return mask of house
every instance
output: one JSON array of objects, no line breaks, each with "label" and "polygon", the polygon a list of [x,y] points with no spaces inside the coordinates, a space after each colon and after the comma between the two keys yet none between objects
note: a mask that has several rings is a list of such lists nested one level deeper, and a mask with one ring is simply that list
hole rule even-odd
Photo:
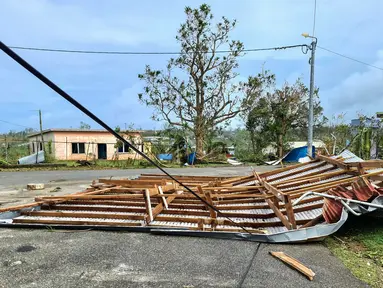
[{"label": "house", "polygon": [[[49,129],[42,132],[46,154],[51,156],[57,160],[72,160],[115,159],[123,160],[131,158],[140,159],[143,158],[133,151],[126,145],[117,145],[117,139],[109,132],[105,130],[89,129],[91,130],[77,129]],[[121,135],[141,151],[146,150],[141,135],[141,131],[121,131],[119,134]],[[41,133],[35,133],[28,136],[30,152],[34,153],[43,149]]]}]

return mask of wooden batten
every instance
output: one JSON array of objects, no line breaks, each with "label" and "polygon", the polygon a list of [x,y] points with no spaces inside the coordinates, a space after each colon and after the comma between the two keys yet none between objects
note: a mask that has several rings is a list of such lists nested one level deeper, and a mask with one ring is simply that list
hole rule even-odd
[{"label": "wooden batten", "polygon": [[145,204],[146,212],[148,217],[146,219],[147,224],[148,224],[153,221],[154,218],[153,215],[151,204],[150,193],[149,189],[145,189],[144,196],[145,200]]}]

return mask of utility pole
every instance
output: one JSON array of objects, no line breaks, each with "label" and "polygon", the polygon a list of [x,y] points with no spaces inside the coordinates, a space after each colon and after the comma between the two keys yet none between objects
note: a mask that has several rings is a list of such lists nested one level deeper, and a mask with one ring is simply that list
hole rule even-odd
[{"label": "utility pole", "polygon": [[311,57],[309,61],[310,66],[310,81],[309,102],[309,106],[308,125],[308,129],[307,154],[311,157],[312,157],[313,151],[313,137],[314,115],[314,90],[315,88],[314,83],[315,53],[317,42],[317,38],[313,36],[311,36],[307,33],[303,33],[302,35],[306,38],[312,38],[313,40],[309,48],[311,51]]},{"label": "utility pole", "polygon": [[42,149],[45,153],[45,148],[43,135],[42,122],[42,116],[41,109],[37,110],[39,111],[39,123],[40,129],[41,139],[42,145]]},{"label": "utility pole", "polygon": [[37,110],[39,113],[39,123],[40,129],[41,143],[40,141],[36,141],[36,158],[35,162],[37,165],[38,161],[38,156],[40,149],[39,151],[40,146],[40,142],[42,145],[42,149],[44,152],[45,155],[45,148],[43,135],[42,124],[42,113],[40,108],[39,110]]}]

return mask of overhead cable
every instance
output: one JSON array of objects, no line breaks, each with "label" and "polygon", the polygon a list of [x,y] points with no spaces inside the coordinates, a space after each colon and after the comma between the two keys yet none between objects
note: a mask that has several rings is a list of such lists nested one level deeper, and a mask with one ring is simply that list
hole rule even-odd
[{"label": "overhead cable", "polygon": [[[91,54],[96,54],[119,55],[179,55],[185,53],[178,51],[179,52],[155,51],[110,51],[88,50],[81,50],[65,49],[43,48],[34,47],[12,46],[8,47],[12,49],[23,50],[27,50],[45,52],[70,53]],[[254,52],[265,51],[282,50],[306,46],[305,44],[299,44],[297,45],[293,45],[274,47],[248,49],[240,50],[240,52]],[[202,51],[201,53],[209,54],[216,53],[214,54],[223,53],[231,53],[234,51],[228,50],[218,50],[214,51]]]},{"label": "overhead cable", "polygon": [[373,68],[378,69],[383,71],[383,68],[373,65],[357,59],[347,56],[337,52],[331,50],[320,46],[317,46],[317,48],[321,49],[334,54],[342,57],[353,61],[356,62],[360,63]]},{"label": "overhead cable", "polygon": [[230,221],[235,226],[239,227],[248,234],[252,235],[252,233],[242,225],[236,222],[229,217],[225,215],[217,208],[213,205],[208,202],[187,186],[185,185],[156,163],[148,156],[143,152],[138,149],[110,127],[93,113],[64,91],[55,84],[40,72],[32,66],[21,57],[2,42],[0,40],[0,49],[41,81],[65,99],[77,108],[88,116],[97,123],[108,131],[123,143],[129,147],[134,151],[140,155],[150,163],[156,167],[172,180],[180,185],[193,195],[199,200],[203,202],[206,206],[216,211],[218,215]]}]

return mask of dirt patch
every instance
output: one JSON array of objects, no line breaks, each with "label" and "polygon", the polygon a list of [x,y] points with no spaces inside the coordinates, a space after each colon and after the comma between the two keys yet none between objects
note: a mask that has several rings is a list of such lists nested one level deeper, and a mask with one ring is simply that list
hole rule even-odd
[{"label": "dirt patch", "polygon": [[362,243],[355,241],[351,241],[347,243],[347,245],[351,251],[352,251],[356,253],[363,253],[367,251],[367,249]]}]

